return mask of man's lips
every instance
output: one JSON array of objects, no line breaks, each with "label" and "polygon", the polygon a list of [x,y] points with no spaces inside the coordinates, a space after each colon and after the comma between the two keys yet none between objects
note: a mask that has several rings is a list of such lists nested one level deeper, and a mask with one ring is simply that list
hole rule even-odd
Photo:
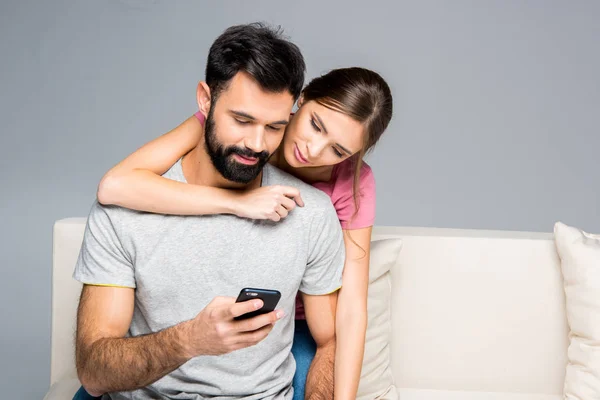
[{"label": "man's lips", "polygon": [[308,161],[301,153],[297,145],[295,145],[294,148],[295,158],[296,156],[297,160],[303,164],[307,164],[308,162]]},{"label": "man's lips", "polygon": [[257,163],[258,162],[258,158],[248,157],[237,154],[233,154],[234,158],[239,162],[246,165],[253,165]]}]

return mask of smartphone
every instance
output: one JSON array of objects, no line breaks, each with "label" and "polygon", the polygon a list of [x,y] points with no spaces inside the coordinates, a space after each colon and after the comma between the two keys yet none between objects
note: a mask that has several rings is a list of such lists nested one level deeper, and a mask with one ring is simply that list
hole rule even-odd
[{"label": "smartphone", "polygon": [[274,311],[281,297],[281,293],[276,290],[272,290],[253,288],[243,288],[240,292],[236,301],[237,303],[256,299],[261,299],[263,302],[263,306],[259,309],[234,318],[236,320],[241,320],[251,318],[255,316],[260,315]]}]

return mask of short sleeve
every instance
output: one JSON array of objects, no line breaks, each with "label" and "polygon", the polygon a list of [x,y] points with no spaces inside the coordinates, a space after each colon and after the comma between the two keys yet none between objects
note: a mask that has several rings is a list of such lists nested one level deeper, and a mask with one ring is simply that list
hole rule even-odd
[{"label": "short sleeve", "polygon": [[309,258],[306,270],[299,289],[302,292],[309,295],[322,295],[331,293],[339,289],[342,285],[342,275],[345,259],[345,251],[343,235],[336,212],[329,202],[323,213],[315,213],[320,215],[314,215],[310,232]]},{"label": "short sleeve", "polygon": [[356,209],[352,185],[351,181],[354,177],[350,177],[349,182],[345,187],[345,192],[336,205],[336,209],[338,213],[342,227],[349,230],[366,228],[374,225],[375,219],[376,197],[376,188],[374,175],[371,169],[368,165],[364,164],[363,165],[359,182],[358,199],[358,210]]},{"label": "short sleeve", "polygon": [[115,225],[117,216],[111,211],[110,206],[103,206],[96,202],[90,212],[85,229],[83,241],[73,275],[74,279],[85,284],[107,286],[127,287],[136,288],[133,264],[130,258],[123,248]]}]

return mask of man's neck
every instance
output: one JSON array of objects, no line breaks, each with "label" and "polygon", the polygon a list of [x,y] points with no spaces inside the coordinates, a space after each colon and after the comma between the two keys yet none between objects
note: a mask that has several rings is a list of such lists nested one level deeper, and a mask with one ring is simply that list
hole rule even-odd
[{"label": "man's neck", "polygon": [[182,170],[185,178],[188,183],[192,184],[230,189],[254,189],[261,186],[262,178],[262,172],[251,182],[247,184],[234,183],[224,178],[215,168],[209,156],[204,147],[204,141],[201,141],[195,148],[183,157],[182,162]]}]

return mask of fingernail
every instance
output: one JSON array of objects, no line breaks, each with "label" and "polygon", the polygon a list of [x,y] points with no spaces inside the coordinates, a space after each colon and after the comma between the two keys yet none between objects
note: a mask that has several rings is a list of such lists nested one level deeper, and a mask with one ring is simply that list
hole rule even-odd
[{"label": "fingernail", "polygon": [[280,311],[277,312],[276,315],[278,319],[280,319],[284,316],[284,312],[280,310]]},{"label": "fingernail", "polygon": [[261,303],[260,301],[256,301],[255,303],[254,301],[254,305],[255,309],[259,309],[261,307]]}]

